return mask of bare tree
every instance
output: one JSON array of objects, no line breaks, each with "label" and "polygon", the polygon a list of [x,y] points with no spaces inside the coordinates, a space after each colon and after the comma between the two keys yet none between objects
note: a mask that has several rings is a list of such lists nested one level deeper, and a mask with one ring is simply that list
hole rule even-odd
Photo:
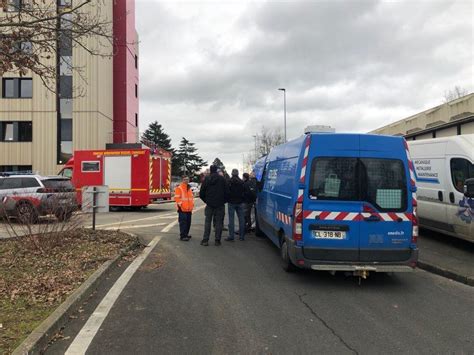
[{"label": "bare tree", "polygon": [[444,102],[446,103],[455,100],[464,96],[468,94],[468,90],[459,86],[455,86],[452,90],[446,91],[445,90],[444,98]]},{"label": "bare tree", "polygon": [[281,130],[277,129],[271,129],[267,127],[262,126],[260,133],[257,137],[257,155],[256,160],[260,157],[268,154],[273,147],[284,143],[284,138]]},{"label": "bare tree", "polygon": [[[109,0],[62,0],[58,2],[54,0],[0,0],[0,76],[7,72],[21,75],[25,75],[30,72],[37,74],[48,89],[55,92],[58,65],[67,65],[69,69],[80,73],[80,67],[73,67],[73,63],[57,63],[57,48],[74,47],[80,47],[91,55],[110,57],[114,53],[110,48],[113,43],[112,18],[103,13],[103,7]],[[97,38],[101,43],[97,45],[88,40],[93,37]]]}]

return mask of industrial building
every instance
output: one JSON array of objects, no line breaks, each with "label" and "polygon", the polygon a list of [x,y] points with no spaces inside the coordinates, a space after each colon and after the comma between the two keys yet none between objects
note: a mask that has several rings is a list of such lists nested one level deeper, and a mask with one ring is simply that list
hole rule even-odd
[{"label": "industrial building", "polygon": [[404,136],[408,140],[416,140],[466,134],[474,134],[474,93],[472,93],[454,100],[440,105],[414,115],[395,122],[370,132],[371,133],[378,134]]},{"label": "industrial building", "polygon": [[[110,23],[110,32],[115,37],[113,41],[92,36],[87,38],[86,48],[100,49],[100,55],[93,55],[80,46],[58,41],[56,57],[49,59],[57,62],[57,91],[53,92],[45,86],[40,78],[33,73],[20,76],[7,73],[1,78],[0,93],[0,172],[6,171],[30,170],[44,174],[56,174],[72,155],[74,150],[83,149],[104,149],[107,143],[134,143],[138,141],[139,112],[138,107],[138,38],[135,26],[135,0],[111,0],[94,2],[84,7],[82,11],[89,11],[96,16],[101,16],[106,23]],[[53,6],[58,6],[58,12],[71,5],[72,1],[49,0]],[[12,9],[0,8],[0,17]],[[20,7],[23,1],[15,1]]]}]

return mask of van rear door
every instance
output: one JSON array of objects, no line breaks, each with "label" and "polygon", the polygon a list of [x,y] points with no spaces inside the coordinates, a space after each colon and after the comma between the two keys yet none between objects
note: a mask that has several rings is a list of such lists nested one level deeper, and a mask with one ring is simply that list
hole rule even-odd
[{"label": "van rear door", "polygon": [[412,240],[412,213],[413,209],[410,184],[410,174],[407,153],[400,138],[379,137],[361,135],[360,146],[360,169],[361,199],[363,203],[362,212],[360,220],[360,262],[395,262],[408,260],[411,255],[410,245]]},{"label": "van rear door", "polygon": [[359,260],[359,239],[360,229],[358,220],[362,206],[361,202],[357,200],[357,178],[359,151],[359,135],[345,135],[340,139],[334,139],[334,135],[312,135],[308,158],[309,178],[308,188],[303,201],[303,249],[304,257],[311,260],[343,262],[355,261]]}]

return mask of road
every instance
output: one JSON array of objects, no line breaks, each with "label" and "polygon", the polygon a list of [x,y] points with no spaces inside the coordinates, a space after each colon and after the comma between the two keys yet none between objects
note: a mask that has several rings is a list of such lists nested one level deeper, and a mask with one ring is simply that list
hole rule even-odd
[{"label": "road", "polygon": [[[164,225],[154,226],[159,220],[173,221],[174,206],[170,204],[152,208],[149,212],[132,213],[122,220],[122,227],[133,226],[130,230],[143,236],[148,241],[161,234],[161,239],[119,295],[89,346],[81,349],[89,354],[164,353],[222,354],[227,353],[300,354],[315,353],[359,354],[402,353],[472,353],[474,349],[474,288],[419,270],[413,273],[390,275],[372,275],[359,286],[355,278],[321,272],[306,271],[289,274],[280,270],[278,250],[268,240],[249,235],[246,241],[224,242],[222,246],[199,246],[203,228],[203,210],[194,213],[190,242],[179,242],[176,225],[166,233],[159,233]],[[63,338],[49,347],[48,354],[64,354],[104,296],[124,269],[114,271],[107,283],[102,286],[64,330]],[[153,216],[158,217],[138,221],[134,220]],[[108,219],[119,218],[110,213]]]}]

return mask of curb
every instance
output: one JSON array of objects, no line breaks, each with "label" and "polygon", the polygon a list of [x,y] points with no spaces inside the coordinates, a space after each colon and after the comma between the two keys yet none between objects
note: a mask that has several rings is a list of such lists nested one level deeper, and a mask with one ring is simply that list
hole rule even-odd
[{"label": "curb", "polygon": [[[132,249],[136,244],[134,243],[129,246],[121,250],[119,254],[113,259],[105,262],[78,288],[45,319],[39,326],[35,328],[29,336],[13,351],[12,355],[38,354],[42,354],[47,347],[52,337],[63,328],[63,327],[69,320],[70,315],[77,311],[82,303],[94,292],[100,282],[104,280],[107,276],[109,271],[117,265],[123,255]],[[139,243],[140,238],[137,235],[130,233],[125,233],[136,238]]]},{"label": "curb", "polygon": [[474,278],[460,274],[430,263],[422,261],[418,261],[418,266],[419,268],[432,273],[451,279],[458,282],[463,283],[470,286],[474,286]]}]

